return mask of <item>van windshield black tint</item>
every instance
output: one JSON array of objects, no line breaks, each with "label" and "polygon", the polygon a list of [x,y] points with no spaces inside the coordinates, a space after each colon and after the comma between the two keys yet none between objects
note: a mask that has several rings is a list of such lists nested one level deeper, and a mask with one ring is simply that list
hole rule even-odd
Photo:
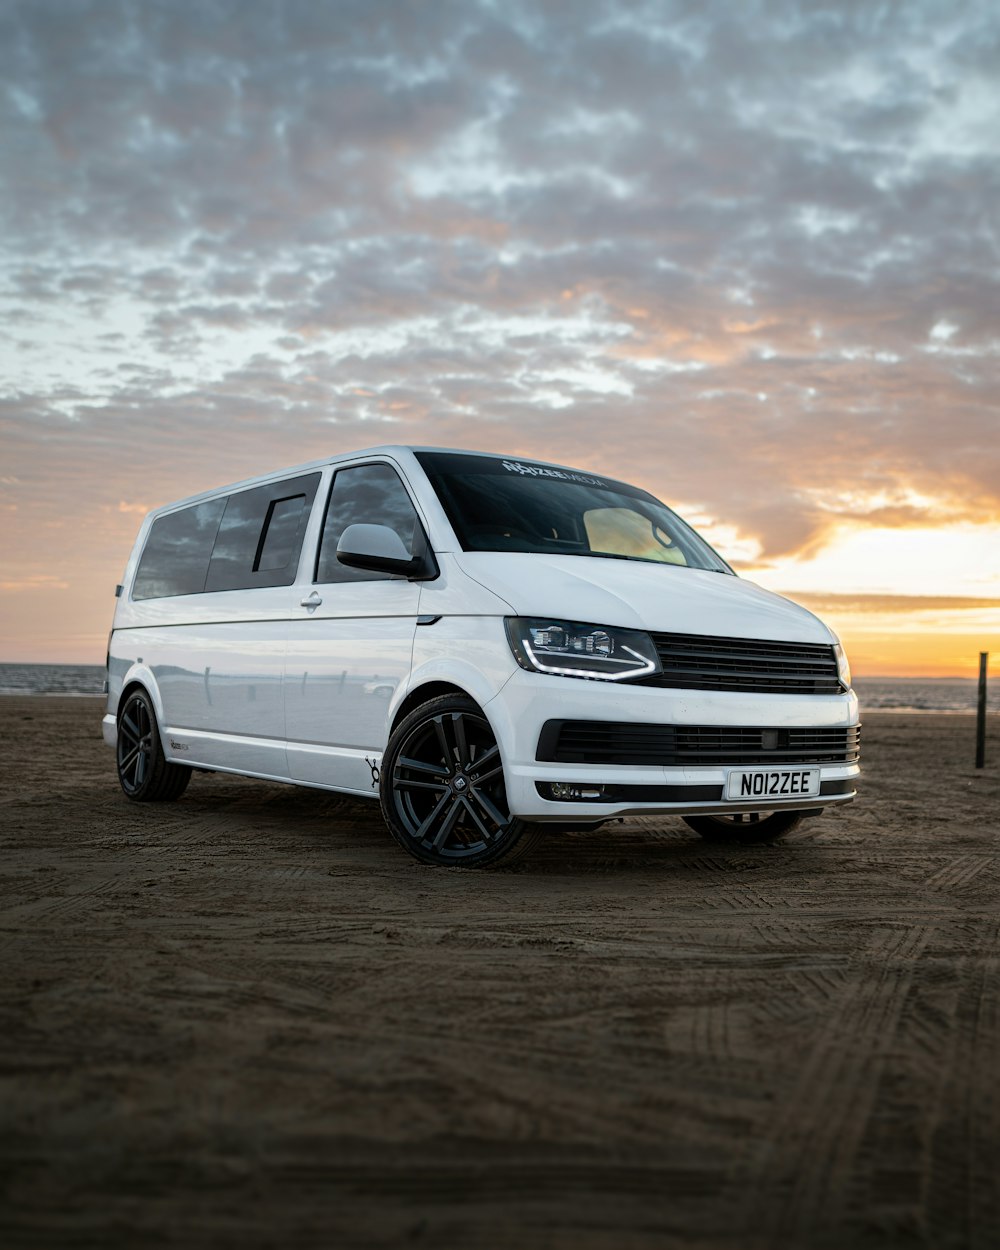
[{"label": "van windshield black tint", "polygon": [[678,515],[643,490],[589,473],[525,461],[449,453],[418,452],[416,456],[432,484],[465,551],[505,551],[616,558],[731,572],[723,560]]}]

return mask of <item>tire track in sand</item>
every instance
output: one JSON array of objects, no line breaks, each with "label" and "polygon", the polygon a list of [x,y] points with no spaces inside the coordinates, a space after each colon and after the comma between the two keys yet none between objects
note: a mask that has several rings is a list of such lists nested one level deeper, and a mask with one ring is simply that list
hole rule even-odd
[{"label": "tire track in sand", "polygon": [[993,1250],[1000,1242],[1000,1083],[996,1074],[1000,1052],[1000,962],[994,953],[999,935],[996,923],[976,939],[978,948],[966,963],[969,974],[960,987],[953,1017],[948,1021],[950,1044],[946,1063],[941,1065],[936,1101],[935,1123],[924,1165],[924,1188],[930,1244],[954,1244],[970,1250]]},{"label": "tire track in sand", "polygon": [[969,884],[985,869],[996,865],[996,856],[970,853],[957,857],[925,878],[924,884],[936,888],[952,888]]},{"label": "tire track in sand", "polygon": [[[969,1177],[969,1244],[972,1250],[986,1250],[997,1245],[1000,1238],[1000,1191],[996,1180],[1000,1169],[1000,1095],[996,1076],[1000,1043],[1000,963],[995,955],[981,963],[976,983],[972,988],[973,1006],[968,1073],[965,1082],[967,1173]],[[996,950],[995,939],[991,949]]]},{"label": "tire track in sand", "polygon": [[913,969],[933,930],[927,926],[876,932],[874,945],[862,957],[877,972],[844,989],[846,1001],[799,1068],[754,1153],[756,1164],[737,1189],[752,1196],[743,1230],[747,1245],[780,1248],[807,1243],[816,1230],[841,1224],[850,1204],[844,1197],[875,1101],[887,1051],[896,1032],[913,977]]},{"label": "tire track in sand", "polygon": [[36,932],[39,923],[66,918],[110,891],[122,882],[125,874],[121,873],[111,876],[103,877],[94,884],[67,894],[55,896],[50,894],[29,902],[5,909],[3,915],[3,928],[16,933],[24,921],[30,921]]}]

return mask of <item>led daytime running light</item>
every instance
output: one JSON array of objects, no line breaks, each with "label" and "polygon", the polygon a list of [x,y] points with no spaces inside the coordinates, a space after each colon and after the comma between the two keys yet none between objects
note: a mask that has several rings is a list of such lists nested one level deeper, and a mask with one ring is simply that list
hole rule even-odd
[{"label": "led daytime running light", "polygon": [[643,676],[656,671],[657,666],[632,648],[623,645],[622,650],[634,657],[642,667],[637,668],[630,661],[601,657],[602,663],[628,666],[628,672],[612,673],[602,673],[591,670],[558,667],[544,663],[533,649],[527,639],[522,639],[522,644],[534,667],[542,672],[559,675],[591,678],[599,680],[614,681]]}]

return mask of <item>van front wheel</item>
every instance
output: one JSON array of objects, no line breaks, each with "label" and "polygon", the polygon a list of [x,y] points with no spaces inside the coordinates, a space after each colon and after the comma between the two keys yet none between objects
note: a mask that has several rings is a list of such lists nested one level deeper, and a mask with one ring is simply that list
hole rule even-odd
[{"label": "van front wheel", "polygon": [[122,790],[129,799],[139,802],[172,801],[180,797],[190,780],[190,767],[169,763],[164,757],[154,710],[146,690],[134,689],[119,709],[117,724],[117,771]]},{"label": "van front wheel", "polygon": [[390,831],[402,847],[421,862],[442,866],[477,867],[513,862],[530,850],[541,834],[537,828],[509,814],[499,747],[484,713],[469,697],[447,695],[429,701],[405,717],[390,737],[381,766],[380,798],[383,814]]},{"label": "van front wheel", "polygon": [[803,813],[795,811],[740,813],[683,817],[686,824],[706,840],[716,842],[745,843],[761,843],[775,841],[796,827],[803,818]]}]

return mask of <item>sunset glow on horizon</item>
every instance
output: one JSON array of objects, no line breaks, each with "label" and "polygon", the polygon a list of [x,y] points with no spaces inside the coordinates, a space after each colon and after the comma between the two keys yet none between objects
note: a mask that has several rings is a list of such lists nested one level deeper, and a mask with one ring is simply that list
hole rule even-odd
[{"label": "sunset glow on horizon", "polygon": [[857,675],[975,676],[981,649],[1000,659],[1000,186],[1000,86],[994,70],[1000,18],[994,5],[698,5],[591,0],[574,3],[307,4],[42,0],[8,5],[0,19],[0,309],[1,661],[102,663],[117,583],[146,510],[227,482],[368,446],[396,443],[470,448],[568,464],[637,483],[675,507],[745,576],[804,604],[840,633]]}]

